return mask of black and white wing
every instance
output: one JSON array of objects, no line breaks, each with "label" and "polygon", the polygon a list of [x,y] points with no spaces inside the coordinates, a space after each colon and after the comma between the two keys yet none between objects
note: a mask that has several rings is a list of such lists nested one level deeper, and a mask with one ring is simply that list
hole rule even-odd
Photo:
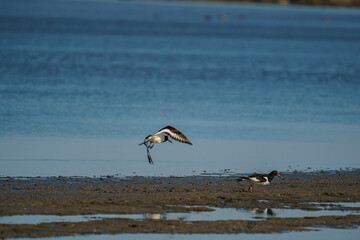
[{"label": "black and white wing", "polygon": [[248,177],[248,178],[254,182],[258,182],[261,183],[266,182],[268,181],[267,177],[263,176],[265,175],[255,173],[254,174]]},{"label": "black and white wing", "polygon": [[175,128],[171,126],[168,126],[160,130],[156,133],[153,135],[161,134],[165,134],[172,138],[173,139],[177,141],[191,145],[193,144],[187,139],[187,137],[185,135]]},{"label": "black and white wing", "polygon": [[149,140],[150,142],[153,138],[154,137],[150,135],[148,136],[147,136],[143,142],[138,145],[145,145],[147,152],[147,157],[150,164],[154,164],[151,157],[149,149],[150,145],[149,147]]},{"label": "black and white wing", "polygon": [[154,164],[152,160],[148,146],[146,146],[147,150],[147,155],[149,163],[153,165]]}]

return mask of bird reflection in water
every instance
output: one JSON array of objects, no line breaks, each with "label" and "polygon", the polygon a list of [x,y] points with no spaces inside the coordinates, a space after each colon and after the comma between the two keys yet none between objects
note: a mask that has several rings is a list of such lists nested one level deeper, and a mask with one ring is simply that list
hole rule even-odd
[{"label": "bird reflection in water", "polygon": [[143,219],[146,220],[146,219],[151,220],[175,220],[184,221],[190,217],[186,214],[181,213],[179,214],[171,214],[169,215],[165,213],[159,214],[160,213],[155,214],[151,214],[147,213],[149,214],[143,214]]},{"label": "bird reflection in water", "polygon": [[166,214],[152,214],[148,213],[150,214],[143,214],[143,218],[145,219],[158,220],[165,220],[167,219]]},{"label": "bird reflection in water", "polygon": [[263,215],[265,217],[271,217],[276,216],[276,213],[270,208],[266,208],[262,209],[258,208],[255,208],[251,210],[251,212],[257,215]]}]

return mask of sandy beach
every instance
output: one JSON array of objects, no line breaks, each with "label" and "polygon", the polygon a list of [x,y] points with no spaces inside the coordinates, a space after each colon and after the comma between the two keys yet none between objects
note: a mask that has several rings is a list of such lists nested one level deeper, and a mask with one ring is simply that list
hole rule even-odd
[{"label": "sandy beach", "polygon": [[[360,207],[346,207],[335,204],[341,202],[360,202],[360,170],[347,171],[317,172],[309,173],[295,172],[284,174],[285,180],[277,178],[268,186],[256,186],[253,193],[247,192],[248,183],[239,183],[235,180],[241,175],[220,176],[164,177],[149,178],[140,177],[117,178],[113,176],[98,178],[76,177],[18,178],[4,177],[0,179],[0,216],[23,215],[63,215],[116,214],[158,214],[212,211],[211,207],[245,209],[245,210],[274,208],[281,209],[298,209],[321,212],[321,204],[330,204],[330,210],[351,211],[360,211]],[[360,226],[360,215],[354,214],[340,216],[298,217],[292,218],[272,218],[256,219],[256,221],[242,220],[197,221],[189,222],[181,220],[152,219],[138,220],[127,218],[112,218],[83,222],[55,222],[36,224],[0,224],[0,238],[37,237],[63,236],[92,234],[145,233],[217,233],[221,234],[236,233],[266,233],[290,231],[309,231],[308,227],[322,227],[351,228]]]}]

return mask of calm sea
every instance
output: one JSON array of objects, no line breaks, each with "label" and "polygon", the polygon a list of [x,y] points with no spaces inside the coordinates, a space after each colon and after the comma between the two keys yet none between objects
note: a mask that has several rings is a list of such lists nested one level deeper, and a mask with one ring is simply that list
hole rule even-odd
[{"label": "calm sea", "polygon": [[[360,168],[360,10],[311,7],[238,4],[118,1],[1,0],[0,8],[0,176],[97,175],[143,175],[150,176],[187,175],[216,172],[265,172],[275,169],[280,171]],[[151,152],[155,165],[151,167],[147,162],[145,148],[138,145],[144,137],[168,125],[172,125],[181,131],[193,142],[193,146],[177,143],[166,143],[156,146]]]}]

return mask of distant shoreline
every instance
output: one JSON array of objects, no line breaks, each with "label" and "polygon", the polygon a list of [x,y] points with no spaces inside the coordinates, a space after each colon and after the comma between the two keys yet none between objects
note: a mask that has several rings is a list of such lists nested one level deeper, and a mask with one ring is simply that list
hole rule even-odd
[{"label": "distant shoreline", "polygon": [[360,0],[176,0],[174,1],[199,2],[219,2],[240,3],[256,3],[269,4],[290,5],[299,5],[318,6],[322,6],[343,7],[360,7]]}]

